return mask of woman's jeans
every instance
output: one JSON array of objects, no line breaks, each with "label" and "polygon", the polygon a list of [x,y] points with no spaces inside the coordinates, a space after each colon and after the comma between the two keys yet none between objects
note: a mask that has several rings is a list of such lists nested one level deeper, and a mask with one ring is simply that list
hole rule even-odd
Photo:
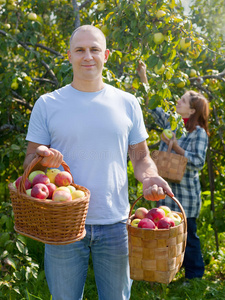
[{"label": "woman's jeans", "polygon": [[102,300],[128,300],[130,296],[131,285],[132,283],[129,272],[128,249],[128,235],[125,223],[120,222],[112,225],[86,225],[86,235],[84,239],[75,243],[66,245],[45,245],[45,271],[48,284],[53,300],[77,300],[82,299],[84,288],[88,267],[90,253],[91,253],[99,299]]},{"label": "woman's jeans", "polygon": [[186,250],[185,252],[183,265],[185,269],[185,277],[188,279],[197,278],[195,277],[202,278],[204,272],[204,262],[202,256],[199,237],[197,235],[197,231],[196,218],[187,218],[187,233],[188,231],[187,239],[187,243]]}]

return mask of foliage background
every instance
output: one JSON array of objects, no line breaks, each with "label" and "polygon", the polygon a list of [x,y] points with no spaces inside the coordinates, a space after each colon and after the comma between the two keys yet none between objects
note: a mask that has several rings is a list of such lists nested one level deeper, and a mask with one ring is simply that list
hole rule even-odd
[{"label": "foliage background", "polygon": [[[106,82],[132,93],[138,98],[142,107],[146,124],[149,134],[149,149],[158,148],[160,129],[155,124],[148,112],[148,108],[160,106],[171,112],[171,124],[181,130],[183,124],[175,112],[175,102],[188,88],[200,91],[210,100],[210,139],[207,160],[201,175],[203,206],[199,220],[199,233],[202,243],[204,257],[207,267],[205,283],[197,283],[197,289],[193,284],[187,292],[187,299],[199,292],[198,299],[221,299],[220,295],[222,287],[217,286],[217,280],[224,280],[224,236],[225,226],[223,213],[225,205],[224,153],[225,147],[224,139],[225,54],[224,42],[225,38],[225,9],[223,0],[192,0],[190,16],[186,17],[180,1],[152,0],[126,1],[112,0],[107,1],[43,0],[0,0],[0,115],[0,175],[1,179],[0,188],[1,199],[0,206],[0,215],[1,233],[0,238],[1,278],[0,299],[32,299],[28,298],[49,299],[43,268],[43,245],[16,234],[13,228],[13,214],[8,192],[8,183],[13,181],[23,173],[22,164],[25,156],[26,146],[25,138],[31,110],[39,96],[71,82],[72,74],[66,53],[72,31],[78,26],[84,24],[95,24],[105,33],[111,54],[104,71],[104,78]],[[135,282],[132,289],[133,299],[148,299],[149,295],[154,299],[170,298],[168,299],[183,299],[177,295],[172,298],[174,287],[166,288],[161,286]],[[136,72],[137,64],[139,59],[144,60],[147,66],[150,89],[146,89],[140,82]],[[141,186],[133,177],[133,167],[129,166],[128,170],[130,186],[130,202],[134,201],[141,192]],[[84,297],[88,299],[97,297],[91,269]],[[164,35],[164,41],[160,44],[154,43],[154,34],[159,32]],[[186,49],[182,49],[180,43],[181,39],[191,43]],[[155,65],[160,69],[163,64],[166,70],[161,74],[155,73]],[[30,12],[37,13],[37,19],[33,21],[27,17]],[[159,9],[166,13],[161,17],[156,17]],[[182,269],[176,281],[183,280]],[[196,70],[196,75],[191,77],[191,69]]]}]

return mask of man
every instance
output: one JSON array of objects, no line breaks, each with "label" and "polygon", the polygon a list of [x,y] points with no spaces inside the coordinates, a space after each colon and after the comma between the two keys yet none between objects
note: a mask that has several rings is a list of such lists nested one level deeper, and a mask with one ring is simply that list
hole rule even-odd
[{"label": "man", "polygon": [[156,167],[150,157],[146,141],[147,135],[140,106],[134,96],[104,83],[102,77],[102,69],[109,56],[104,34],[94,26],[84,25],[74,31],[70,40],[69,60],[73,68],[73,80],[71,84],[45,95],[41,96],[36,103],[32,112],[27,137],[28,145],[24,168],[26,168],[36,153],[44,157],[36,169],[43,169],[47,167],[59,167],[63,159],[69,166],[75,182],[88,188],[91,193],[90,203],[86,221],[86,228],[87,234],[83,240],[65,246],[45,245],[45,272],[50,291],[54,299],[75,300],[82,299],[83,292],[88,266],[89,256],[91,252],[99,299],[106,300],[130,299],[131,282],[129,274],[128,253],[128,242],[126,226],[126,221],[129,211],[127,171],[127,154],[128,152],[134,169],[135,177],[143,183],[143,191],[147,200],[157,200],[165,198],[164,191],[173,196],[168,184],[158,175]]}]

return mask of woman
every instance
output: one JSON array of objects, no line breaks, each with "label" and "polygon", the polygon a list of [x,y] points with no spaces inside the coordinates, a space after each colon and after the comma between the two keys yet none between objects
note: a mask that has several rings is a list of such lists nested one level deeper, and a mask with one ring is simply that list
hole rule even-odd
[{"label": "woman", "polygon": [[[169,183],[175,196],[181,203],[185,211],[187,218],[187,232],[188,230],[187,243],[183,265],[185,269],[185,276],[187,279],[198,278],[202,278],[204,271],[204,264],[202,256],[199,238],[197,234],[196,218],[199,216],[201,205],[201,189],[199,177],[199,172],[204,166],[208,144],[208,135],[209,137],[208,125],[209,107],[207,99],[201,94],[194,91],[187,91],[177,102],[176,109],[177,113],[181,115],[188,133],[187,134],[183,134],[179,140],[176,139],[174,130],[173,137],[173,143],[172,152],[182,155],[188,158],[188,160],[185,173],[180,183]],[[157,108],[150,111],[156,122],[162,129],[171,129],[168,119],[170,114],[164,112],[162,108]],[[146,69],[145,64],[140,62],[137,70],[142,82],[147,84]],[[161,141],[159,149],[161,151],[167,151],[168,145],[170,140],[163,134],[161,137]],[[160,204],[167,205],[173,210],[177,210],[178,209],[174,201],[168,197],[164,200],[160,200]]]}]

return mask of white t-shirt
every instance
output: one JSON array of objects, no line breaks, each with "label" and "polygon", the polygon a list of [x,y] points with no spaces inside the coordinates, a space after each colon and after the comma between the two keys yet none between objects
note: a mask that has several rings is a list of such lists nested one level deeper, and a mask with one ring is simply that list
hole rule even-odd
[{"label": "white t-shirt", "polygon": [[132,95],[106,84],[104,88],[97,92],[82,92],[75,89],[69,84],[64,87],[42,96],[37,100],[32,111],[26,139],[32,142],[47,145],[60,151],[64,155],[64,160],[69,166],[75,183],[84,186],[90,190],[91,195],[86,224],[112,224],[128,218],[129,211],[127,169],[127,157],[128,145],[134,145],[143,141],[148,137],[143,120],[142,112],[139,104],[136,98]]}]

